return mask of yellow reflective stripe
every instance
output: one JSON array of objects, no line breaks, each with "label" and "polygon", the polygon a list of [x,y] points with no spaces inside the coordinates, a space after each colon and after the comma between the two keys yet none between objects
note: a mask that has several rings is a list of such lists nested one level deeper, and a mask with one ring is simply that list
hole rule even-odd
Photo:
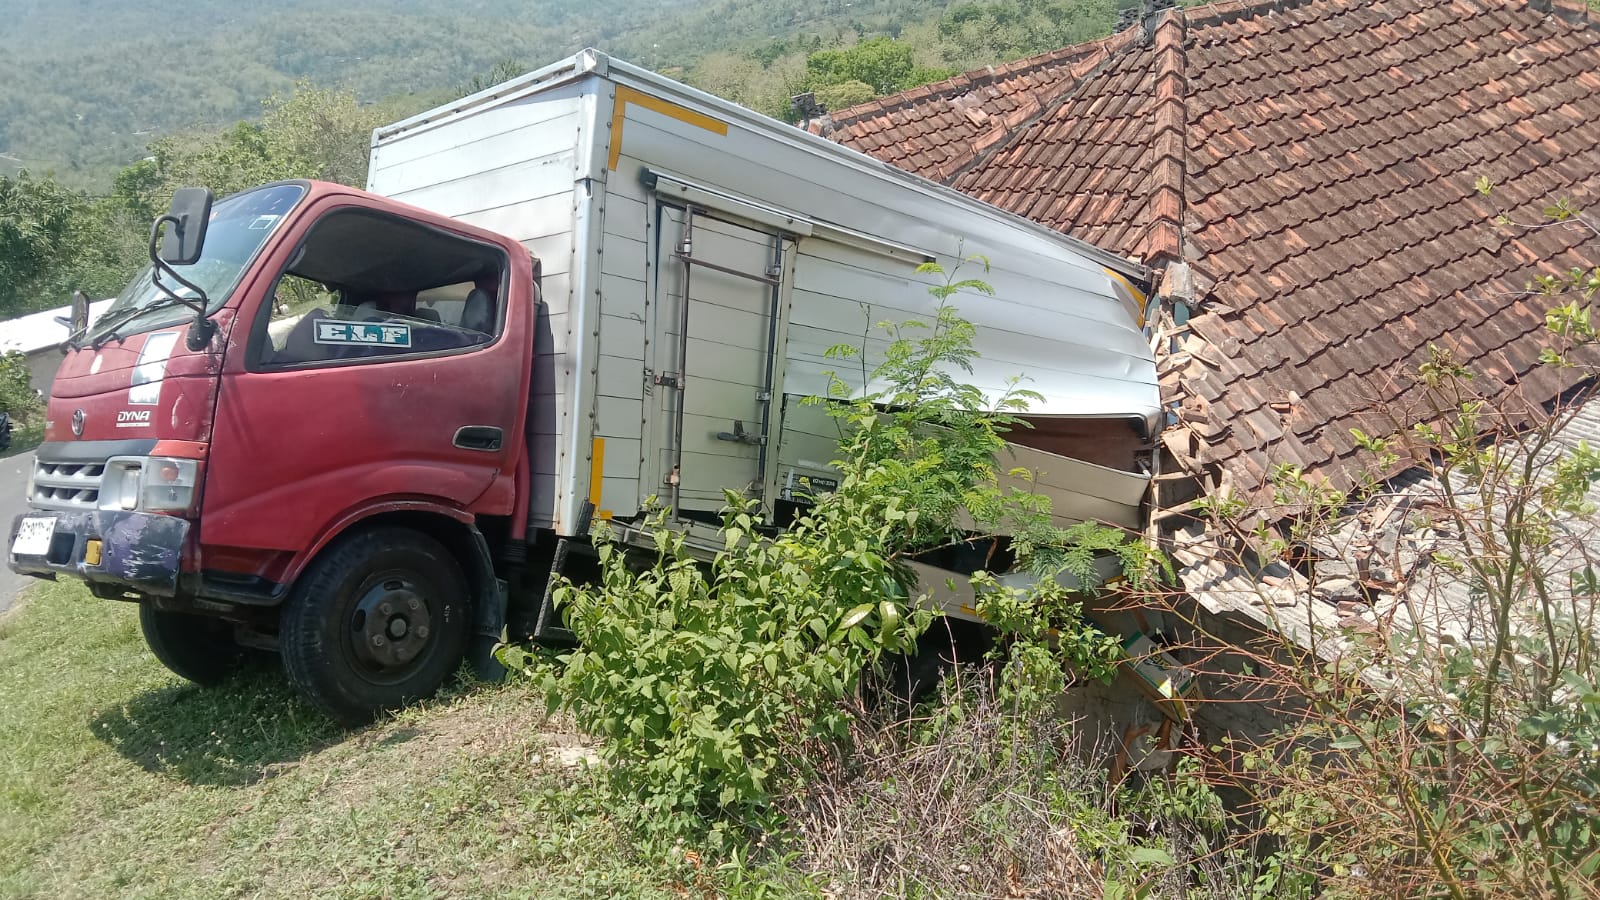
[{"label": "yellow reflective stripe", "polygon": [[597,510],[600,503],[602,489],[605,447],[605,439],[601,437],[595,437],[592,442],[591,467],[588,500]]},{"label": "yellow reflective stripe", "polygon": [[1137,313],[1138,327],[1142,328],[1145,323],[1146,313],[1148,306],[1147,296],[1145,292],[1136,287],[1130,280],[1120,273],[1109,268],[1104,268],[1103,271],[1109,276],[1127,288],[1134,298],[1138,309]]},{"label": "yellow reflective stripe", "polygon": [[727,123],[714,118],[628,87],[619,85],[616,90],[610,140],[608,169],[615,172],[620,158],[624,120],[627,104],[633,104],[725,137],[729,129]]}]

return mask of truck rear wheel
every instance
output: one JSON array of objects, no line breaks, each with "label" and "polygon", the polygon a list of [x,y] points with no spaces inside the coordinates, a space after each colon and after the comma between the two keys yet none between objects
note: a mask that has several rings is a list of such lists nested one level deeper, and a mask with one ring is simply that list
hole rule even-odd
[{"label": "truck rear wheel", "polygon": [[470,630],[467,583],[457,562],[443,546],[424,534],[405,528],[387,527],[358,532],[338,540],[313,561],[292,591],[281,617],[280,650],[287,677],[315,703],[347,726],[368,723],[377,714],[432,695],[461,662]]},{"label": "truck rear wheel", "polygon": [[933,697],[944,678],[957,668],[981,663],[994,642],[991,628],[966,621],[945,617],[936,620],[930,629],[919,637],[915,650],[891,658],[887,667],[885,682],[882,687],[885,699],[893,699],[909,716],[917,705]]},{"label": "truck rear wheel", "polygon": [[159,661],[172,672],[194,683],[205,686],[218,684],[240,668],[246,653],[234,640],[231,624],[223,621],[184,613],[159,610],[150,601],[139,603],[139,614],[141,629],[147,644]]}]

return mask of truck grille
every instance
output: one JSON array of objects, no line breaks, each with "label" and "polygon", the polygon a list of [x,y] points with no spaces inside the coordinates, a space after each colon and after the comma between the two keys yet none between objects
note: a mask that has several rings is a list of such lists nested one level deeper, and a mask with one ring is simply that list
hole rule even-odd
[{"label": "truck grille", "polygon": [[35,460],[30,499],[31,505],[38,508],[73,510],[89,510],[97,508],[101,481],[105,468],[105,463],[46,462]]}]

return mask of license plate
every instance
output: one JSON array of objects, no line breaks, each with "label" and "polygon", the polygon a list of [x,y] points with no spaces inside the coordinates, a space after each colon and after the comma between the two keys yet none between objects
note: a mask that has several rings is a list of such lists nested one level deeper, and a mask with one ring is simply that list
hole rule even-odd
[{"label": "license plate", "polygon": [[56,520],[54,516],[47,517],[30,517],[22,520],[12,547],[13,554],[20,556],[45,556],[49,550]]}]

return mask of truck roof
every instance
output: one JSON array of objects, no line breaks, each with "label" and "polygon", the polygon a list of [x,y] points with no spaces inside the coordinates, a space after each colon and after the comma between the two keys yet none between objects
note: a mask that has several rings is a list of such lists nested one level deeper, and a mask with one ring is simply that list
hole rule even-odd
[{"label": "truck roof", "polygon": [[386,141],[475,112],[480,108],[549,89],[585,77],[599,77],[692,107],[710,110],[718,116],[759,131],[781,133],[781,137],[812,152],[901,183],[1038,233],[1138,282],[1149,284],[1152,272],[1147,266],[978,200],[966,194],[888,164],[867,155],[726,100],[589,48],[579,53],[503,83],[373,130],[372,147],[377,148]]},{"label": "truck roof", "polygon": [[[16,351],[26,354],[59,347],[68,336],[68,330],[56,319],[70,316],[71,306],[57,308],[28,314],[0,322],[0,352]],[[90,306],[90,316],[91,322],[108,308],[112,301],[107,299],[93,301]]]}]

